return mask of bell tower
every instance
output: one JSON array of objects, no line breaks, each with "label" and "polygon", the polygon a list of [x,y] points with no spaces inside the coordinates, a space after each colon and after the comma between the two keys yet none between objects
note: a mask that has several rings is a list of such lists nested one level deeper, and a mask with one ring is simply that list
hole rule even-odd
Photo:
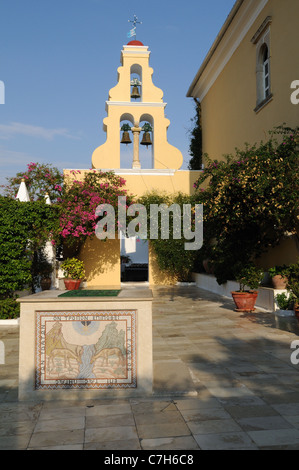
[{"label": "bell tower", "polygon": [[128,168],[138,169],[142,167],[139,156],[140,144],[152,149],[152,169],[168,169],[177,170],[182,166],[183,158],[181,152],[167,142],[167,132],[170,122],[165,116],[166,103],[163,102],[163,92],[152,83],[153,69],[149,66],[150,50],[141,42],[135,39],[124,45],[121,54],[121,66],[117,69],[118,75],[117,85],[110,90],[106,106],[107,117],[103,121],[103,129],[106,133],[106,142],[94,150],[92,157],[92,167],[96,169],[120,169],[120,145],[129,145],[133,147],[133,157]]}]

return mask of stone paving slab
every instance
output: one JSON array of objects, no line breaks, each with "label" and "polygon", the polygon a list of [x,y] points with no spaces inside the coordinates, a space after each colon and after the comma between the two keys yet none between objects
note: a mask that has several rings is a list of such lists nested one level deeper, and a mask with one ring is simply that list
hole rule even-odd
[{"label": "stone paving slab", "polygon": [[182,436],[178,437],[157,438],[149,439],[141,439],[141,445],[143,450],[153,450],[157,451],[166,450],[199,450],[199,446],[193,436]]},{"label": "stone paving slab", "polygon": [[290,363],[291,342],[298,339],[299,331],[297,319],[286,320],[278,323],[272,313],[257,311],[253,314],[235,313],[233,302],[192,286],[153,288],[154,396],[150,397],[125,399],[23,403],[17,402],[18,386],[18,352],[19,326],[0,326],[0,338],[5,344],[5,364],[0,366],[0,449],[79,450],[220,450],[299,449],[299,366]]}]

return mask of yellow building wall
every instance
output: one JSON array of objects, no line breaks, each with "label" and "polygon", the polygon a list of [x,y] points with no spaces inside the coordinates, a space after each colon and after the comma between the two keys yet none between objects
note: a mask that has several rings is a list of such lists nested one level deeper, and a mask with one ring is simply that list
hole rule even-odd
[{"label": "yellow building wall", "polygon": [[262,268],[266,271],[270,268],[276,265],[279,266],[285,265],[289,265],[295,263],[299,261],[299,238],[293,237],[287,237],[280,242],[279,246],[273,248],[263,255],[260,259],[256,260],[257,265]]},{"label": "yellow building wall", "polygon": [[80,252],[79,257],[84,263],[85,267],[87,287],[119,288],[120,284],[120,245],[119,240],[112,240],[102,241],[94,237],[86,241]]},{"label": "yellow building wall", "polygon": [[[120,239],[102,241],[94,237],[85,243],[80,252],[79,257],[84,262],[86,273],[86,284],[88,288],[102,287],[119,288],[121,281],[120,246]],[[169,194],[180,192],[191,195],[194,191],[193,185],[200,175],[200,171],[175,171],[173,175],[164,175],[154,174],[154,169],[151,175],[147,174],[141,171],[140,174],[128,175],[121,173],[122,177],[126,180],[126,187],[129,193],[139,197],[151,191],[165,192]],[[173,285],[176,281],[175,277],[169,275],[159,269],[154,250],[149,241],[149,285]],[[82,170],[74,175],[71,170],[65,170],[64,175],[67,183],[69,183],[74,179],[79,180],[83,180],[84,174],[91,170]]]},{"label": "yellow building wall", "polygon": [[153,247],[152,246],[150,242],[149,243],[149,284],[152,285],[172,285],[176,284],[177,280],[176,276],[172,275],[160,270],[157,260],[157,257]]},{"label": "yellow building wall", "polygon": [[[291,95],[293,91],[290,84],[295,80],[299,80],[298,55],[299,34],[298,30],[299,0],[269,0],[210,89],[201,101],[202,112],[203,152],[208,154],[210,158],[222,160],[225,154],[235,154],[235,148],[244,149],[245,143],[253,145],[269,139],[269,132],[275,127],[285,123],[290,127],[295,127],[299,125],[299,105],[291,104]],[[257,104],[256,77],[256,45],[250,41],[268,16],[272,17],[272,22],[270,26],[270,54],[271,90],[274,98],[257,112],[253,111]],[[277,265],[295,263],[299,258],[299,246],[297,237],[293,236],[285,238],[279,246],[270,250],[258,260],[258,264],[265,269]],[[223,41],[228,40],[229,36],[236,27],[236,22],[250,2],[244,2],[238,14],[230,26]]]},{"label": "yellow building wall", "polygon": [[[276,126],[286,123],[287,126],[294,127],[299,124],[299,105],[291,104],[291,83],[295,80],[299,80],[298,59],[298,30],[299,4],[298,0],[269,0],[264,8],[202,101],[203,149],[211,158],[222,159],[224,154],[234,153],[236,147],[243,148],[246,142],[252,145],[269,138],[268,132]],[[270,45],[271,89],[274,98],[256,114],[254,110],[256,106],[256,46],[250,42],[252,38],[268,15],[272,17],[272,23],[270,27]]]},{"label": "yellow building wall", "polygon": [[[187,170],[179,170],[172,173],[159,173],[159,171],[151,170],[150,174],[141,170],[137,175],[132,170],[132,174],[116,170],[113,171],[126,180],[126,188],[130,194],[139,197],[145,194],[156,190],[162,193],[165,192],[170,194],[174,194],[180,192],[186,194],[194,194],[194,184],[202,172],[198,170],[189,171]],[[91,170],[80,170],[80,172],[74,175],[71,170],[64,170],[64,176],[67,182],[70,182],[75,179],[80,181],[84,179],[84,174],[89,172]]]}]

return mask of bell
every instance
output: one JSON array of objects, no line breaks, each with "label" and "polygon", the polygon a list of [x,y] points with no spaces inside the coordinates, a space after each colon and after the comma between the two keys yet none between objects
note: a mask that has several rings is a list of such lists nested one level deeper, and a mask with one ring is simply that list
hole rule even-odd
[{"label": "bell", "polygon": [[140,98],[141,96],[139,92],[139,90],[138,86],[134,85],[132,90],[131,97],[131,98],[136,99]]},{"label": "bell", "polygon": [[144,132],[142,140],[140,143],[140,145],[146,145],[147,147],[152,145],[150,134],[148,132]]},{"label": "bell", "polygon": [[131,139],[130,138],[129,132],[125,131],[124,131],[122,136],[121,143],[122,144],[127,144],[125,145],[132,143]]}]

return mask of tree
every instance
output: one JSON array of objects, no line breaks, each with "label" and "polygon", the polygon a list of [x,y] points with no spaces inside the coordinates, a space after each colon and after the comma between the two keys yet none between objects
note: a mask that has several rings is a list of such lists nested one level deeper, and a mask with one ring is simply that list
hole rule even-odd
[{"label": "tree", "polygon": [[23,172],[18,172],[15,177],[7,178],[8,184],[3,188],[5,189],[4,193],[5,195],[14,199],[16,196],[22,179],[24,178],[31,201],[44,200],[47,192],[52,202],[56,202],[60,196],[63,189],[63,175],[59,169],[49,164],[43,164],[31,162],[27,166],[27,170]]},{"label": "tree", "polygon": [[196,113],[194,118],[190,120],[195,124],[193,128],[190,132],[191,137],[190,141],[189,152],[192,158],[190,160],[188,166],[189,170],[197,170],[201,169],[202,161],[202,137],[201,114],[201,104],[197,100],[193,100],[195,101],[195,109]]}]

